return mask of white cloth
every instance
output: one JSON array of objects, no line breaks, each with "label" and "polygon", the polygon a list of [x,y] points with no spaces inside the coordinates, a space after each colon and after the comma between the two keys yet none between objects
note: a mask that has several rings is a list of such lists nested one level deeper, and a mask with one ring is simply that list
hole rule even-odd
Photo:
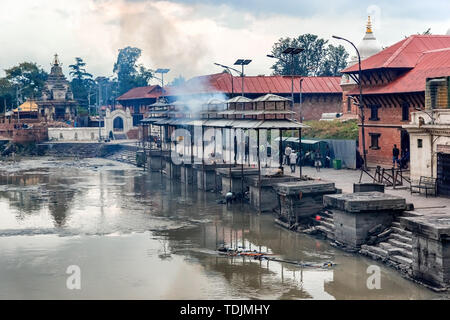
[{"label": "white cloth", "polygon": [[290,162],[291,164],[295,164],[297,159],[297,153],[293,152],[292,152],[289,157],[290,157]]},{"label": "white cloth", "polygon": [[286,156],[290,156],[290,155],[292,151],[292,149],[288,146],[287,148],[286,146],[285,153]]}]

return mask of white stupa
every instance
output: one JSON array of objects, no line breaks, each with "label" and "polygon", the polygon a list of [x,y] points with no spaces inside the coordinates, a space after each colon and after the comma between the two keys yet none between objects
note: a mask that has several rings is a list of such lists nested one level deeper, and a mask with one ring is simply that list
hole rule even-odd
[{"label": "white stupa", "polygon": [[446,35],[450,35],[450,27],[447,31]]},{"label": "white stupa", "polygon": [[[381,51],[382,47],[381,46],[374,35],[372,29],[372,25],[371,20],[369,15],[368,20],[366,27],[366,32],[362,40],[357,47],[360,54],[361,61]],[[343,75],[341,81],[341,85],[351,85],[356,83],[347,75]],[[348,67],[358,63],[358,58],[355,52],[355,55],[351,57],[351,59],[348,64]]]}]

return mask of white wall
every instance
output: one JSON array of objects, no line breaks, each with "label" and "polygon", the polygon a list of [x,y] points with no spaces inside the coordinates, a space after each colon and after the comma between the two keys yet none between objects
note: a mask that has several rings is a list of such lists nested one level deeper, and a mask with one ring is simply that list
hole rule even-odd
[{"label": "white wall", "polygon": [[[99,137],[99,128],[92,127],[83,127],[79,128],[48,128],[48,136],[50,141],[98,141]],[[101,133],[102,137],[106,137],[104,128],[101,128]]]}]

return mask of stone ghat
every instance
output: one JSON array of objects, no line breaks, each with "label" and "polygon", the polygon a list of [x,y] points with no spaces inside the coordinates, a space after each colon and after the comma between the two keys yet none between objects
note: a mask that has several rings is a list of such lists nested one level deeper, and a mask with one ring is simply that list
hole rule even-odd
[{"label": "stone ghat", "polygon": [[412,233],[412,273],[414,278],[420,280],[424,283],[447,291],[450,287],[450,217],[447,213],[437,212],[430,216],[410,217],[403,217],[400,219],[401,225]]},{"label": "stone ghat", "polygon": [[273,188],[277,191],[279,206],[278,219],[285,221],[290,225],[302,223],[302,221],[309,220],[310,217],[320,212],[323,208],[323,196],[329,194],[333,194],[341,192],[340,190],[335,188],[335,184],[332,182],[320,180],[308,180],[304,181],[293,181],[283,182],[275,184]]},{"label": "stone ghat", "polygon": [[334,221],[334,236],[336,241],[342,244],[350,250],[359,250],[362,244],[366,244],[372,230],[378,226],[383,230],[392,225],[396,213],[402,213],[406,208],[406,202],[404,198],[377,192],[361,192],[363,193],[325,195],[323,202],[326,209],[332,212]]}]

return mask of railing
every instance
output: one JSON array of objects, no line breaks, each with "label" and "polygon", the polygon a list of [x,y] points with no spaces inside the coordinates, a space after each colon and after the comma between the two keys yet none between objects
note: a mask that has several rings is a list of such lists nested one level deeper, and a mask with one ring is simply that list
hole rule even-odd
[{"label": "railing", "polygon": [[404,183],[411,184],[411,181],[407,174],[410,171],[399,168],[383,168],[380,166],[374,168],[371,169],[375,169],[373,176],[370,172],[370,168],[364,169],[362,167],[359,182],[360,184],[364,173],[368,175],[372,179],[374,183],[380,183],[386,186],[392,186],[394,189],[399,186],[403,186]]}]

